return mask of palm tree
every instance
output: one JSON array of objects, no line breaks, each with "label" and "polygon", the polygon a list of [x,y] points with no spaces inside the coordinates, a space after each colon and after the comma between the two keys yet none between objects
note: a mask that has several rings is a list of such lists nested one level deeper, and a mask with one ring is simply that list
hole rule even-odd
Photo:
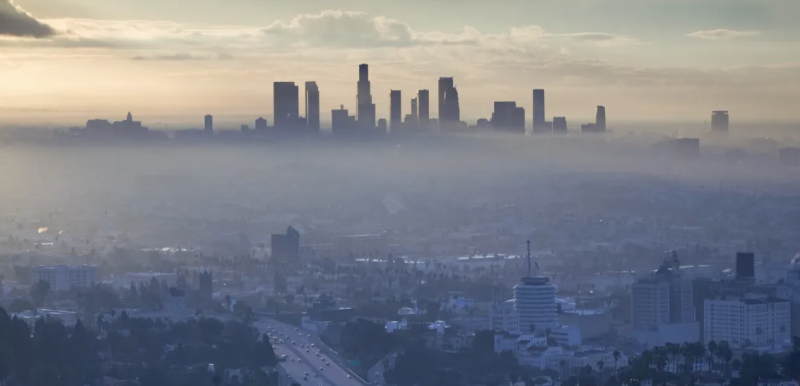
[{"label": "palm tree", "polygon": [[708,349],[710,363],[709,364],[710,368],[713,369],[715,360],[717,354],[719,349],[719,345],[713,340],[711,340],[707,345],[707,351]]},{"label": "palm tree", "polygon": [[616,378],[618,375],[618,362],[621,356],[621,354],[620,352],[615,350],[612,355],[613,355],[614,361],[614,367],[615,371],[614,372]]},{"label": "palm tree", "polygon": [[603,384],[603,378],[602,380],[603,373],[604,363],[601,359],[600,361],[598,361],[596,365],[597,365],[599,381],[600,386],[601,385]]}]

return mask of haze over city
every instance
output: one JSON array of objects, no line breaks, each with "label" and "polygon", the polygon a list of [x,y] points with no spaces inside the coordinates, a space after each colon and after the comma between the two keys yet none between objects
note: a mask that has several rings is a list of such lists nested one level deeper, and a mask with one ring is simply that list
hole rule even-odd
[{"label": "haze over city", "polygon": [[0,0],[0,386],[800,386],[800,109],[800,2],[793,0],[302,0]]}]

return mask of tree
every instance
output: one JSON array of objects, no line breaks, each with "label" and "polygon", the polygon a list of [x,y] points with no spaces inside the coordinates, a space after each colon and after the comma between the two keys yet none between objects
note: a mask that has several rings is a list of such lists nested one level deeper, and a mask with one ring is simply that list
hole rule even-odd
[{"label": "tree", "polygon": [[33,303],[36,308],[41,308],[45,305],[47,296],[48,296],[50,289],[50,283],[47,281],[41,280],[32,286],[31,285],[30,293]]}]

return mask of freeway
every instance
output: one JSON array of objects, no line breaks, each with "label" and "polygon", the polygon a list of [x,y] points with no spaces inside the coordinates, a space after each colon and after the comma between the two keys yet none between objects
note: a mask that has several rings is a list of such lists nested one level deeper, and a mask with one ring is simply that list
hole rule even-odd
[{"label": "freeway", "polygon": [[278,384],[287,385],[296,382],[303,386],[365,386],[359,378],[332,360],[328,351],[316,336],[300,329],[277,321],[269,320],[261,320],[254,323],[254,326],[262,332],[270,335],[277,357],[282,358],[285,354],[286,358],[280,365],[288,378]]}]

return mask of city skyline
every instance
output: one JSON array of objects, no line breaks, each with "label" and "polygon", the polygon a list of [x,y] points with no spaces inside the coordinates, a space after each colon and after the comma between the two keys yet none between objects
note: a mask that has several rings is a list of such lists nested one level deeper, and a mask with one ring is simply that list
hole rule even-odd
[{"label": "city skyline", "polygon": [[[0,70],[0,117],[3,125],[50,122],[81,123],[88,116],[114,116],[131,109],[145,120],[172,123],[196,122],[196,116],[211,112],[220,123],[230,116],[263,116],[274,122],[269,106],[274,104],[270,83],[283,80],[315,80],[324,93],[320,101],[323,122],[330,120],[326,112],[343,104],[353,112],[352,63],[372,64],[371,91],[376,97],[397,88],[412,96],[422,89],[436,90],[436,79],[443,76],[456,78],[462,119],[470,123],[491,115],[493,101],[516,100],[530,115],[530,89],[547,89],[547,120],[564,115],[574,122],[590,122],[595,105],[601,104],[613,109],[615,121],[708,121],[708,110],[734,110],[737,121],[796,122],[800,117],[793,106],[800,97],[799,28],[789,23],[787,11],[800,7],[789,1],[762,2],[739,0],[711,7],[688,1],[670,4],[657,0],[644,7],[625,0],[590,3],[574,0],[550,7],[507,0],[510,10],[498,10],[496,21],[484,21],[478,16],[491,8],[483,2],[468,1],[459,16],[437,24],[426,15],[384,2],[340,1],[331,4],[273,5],[270,16],[259,21],[249,15],[266,5],[243,4],[223,10],[205,1],[196,5],[196,16],[177,14],[174,3],[156,13],[154,2],[123,2],[127,6],[110,8],[95,0],[71,0],[60,5],[47,0],[0,0],[1,15],[18,15],[20,29],[0,28]],[[677,17],[691,13],[696,15],[679,28],[657,24],[657,12]],[[389,117],[390,105],[382,98],[375,100],[377,117]],[[623,20],[617,13],[624,4],[628,13],[642,16],[639,22]],[[513,15],[523,10],[539,11],[532,20]],[[431,118],[437,118],[439,98],[433,98]],[[445,3],[425,4],[432,10],[443,10]],[[597,20],[587,19],[590,13],[598,15]],[[19,14],[17,6],[31,14]],[[402,107],[409,111],[408,97]]]}]

